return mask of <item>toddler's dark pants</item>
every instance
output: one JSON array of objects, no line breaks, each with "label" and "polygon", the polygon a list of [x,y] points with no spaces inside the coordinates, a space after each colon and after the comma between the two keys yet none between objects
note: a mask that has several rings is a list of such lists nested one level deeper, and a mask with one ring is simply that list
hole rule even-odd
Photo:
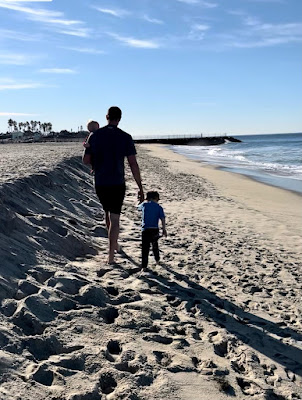
[{"label": "toddler's dark pants", "polygon": [[160,258],[159,253],[158,243],[159,235],[159,229],[157,228],[148,228],[143,231],[142,232],[142,268],[146,268],[148,264],[148,259],[150,247],[150,243],[152,245],[152,249],[155,260],[158,262]]}]

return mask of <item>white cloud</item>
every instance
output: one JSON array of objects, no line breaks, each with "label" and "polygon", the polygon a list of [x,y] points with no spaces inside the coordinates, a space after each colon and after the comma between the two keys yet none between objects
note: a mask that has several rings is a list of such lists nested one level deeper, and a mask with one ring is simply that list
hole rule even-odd
[{"label": "white cloud", "polygon": [[248,16],[244,18],[244,24],[248,26],[256,26],[260,24],[259,19],[251,16]]},{"label": "white cloud", "polygon": [[176,0],[179,2],[192,5],[198,5],[202,6],[206,8],[216,8],[218,4],[214,3],[201,0]]},{"label": "white cloud", "polygon": [[51,2],[54,0],[3,0],[4,2],[11,3],[17,3],[28,2],[26,3],[35,2]]},{"label": "white cloud", "polygon": [[44,9],[37,9],[26,7],[19,5],[15,2],[8,2],[4,0],[0,0],[0,7],[17,11],[22,12],[26,14],[33,15],[38,17],[45,18],[62,17],[63,13],[55,11],[52,11]]},{"label": "white cloud", "polygon": [[64,46],[60,48],[64,49],[74,51],[82,53],[91,54],[96,54],[94,55],[101,54],[105,54],[105,51],[99,50],[94,48],[80,47],[66,47]]},{"label": "white cloud", "polygon": [[0,112],[0,117],[10,117],[15,116],[13,117],[24,116],[36,116],[40,114],[25,113],[11,112]]},{"label": "white cloud", "polygon": [[152,40],[144,40],[138,39],[131,37],[126,37],[122,36],[112,33],[108,33],[109,35],[113,37],[117,40],[123,43],[128,46],[138,48],[155,49],[160,47],[160,45],[156,42]]},{"label": "white cloud", "polygon": [[266,47],[298,42],[302,42],[302,23],[286,23],[282,24],[263,23],[260,19],[240,10],[232,10],[227,13],[239,17],[243,26],[242,29],[235,30],[223,35],[218,35],[217,37],[220,42],[223,41],[224,45],[228,47],[247,48]]},{"label": "white cloud", "polygon": [[27,82],[17,81],[15,79],[7,78],[3,78],[5,77],[1,78],[0,79],[0,90],[13,90],[28,89],[32,89],[46,87],[57,87],[52,85],[48,85],[38,82],[30,82],[32,81]]},{"label": "white cloud", "polygon": [[201,24],[194,24],[191,28],[188,38],[191,40],[194,40],[199,41],[204,39],[205,37],[205,32],[210,29],[210,27],[209,25]]},{"label": "white cloud", "polygon": [[18,32],[13,30],[4,29],[0,29],[0,37],[14,40],[27,41],[36,41],[41,39],[40,37],[26,33],[22,32]]},{"label": "white cloud", "polygon": [[108,14],[115,17],[121,18],[131,14],[129,11],[121,9],[113,9],[97,7],[92,7],[94,8],[101,13]]},{"label": "white cloud", "polygon": [[165,23],[161,20],[154,18],[149,17],[148,15],[144,15],[143,18],[143,19],[151,23],[156,24],[162,24]]},{"label": "white cloud", "polygon": [[302,37],[302,24],[300,23],[275,24],[266,24],[268,23],[263,24],[259,23],[260,24],[254,25],[254,30],[262,34],[263,34],[271,36],[292,36],[294,35]]},{"label": "white cloud", "polygon": [[27,55],[19,54],[0,54],[0,64],[13,65],[25,65],[30,64],[33,58],[33,57]]},{"label": "white cloud", "polygon": [[7,83],[1,84],[0,82],[0,91],[7,90],[16,90],[29,89],[33,89],[42,87],[45,86],[39,83],[18,83],[14,82],[16,83]]},{"label": "white cloud", "polygon": [[206,31],[210,29],[210,26],[209,25],[201,24],[196,24],[192,26],[192,30],[193,29],[197,31]]},{"label": "white cloud", "polygon": [[56,18],[54,19],[48,19],[46,22],[51,24],[55,24],[68,26],[82,24],[82,22],[77,20],[72,20],[60,19]]},{"label": "white cloud", "polygon": [[293,37],[277,37],[273,38],[262,38],[257,40],[243,41],[237,41],[235,40],[231,43],[232,47],[243,48],[253,48],[266,47],[278,45],[285,44],[292,42],[301,42],[302,40],[301,38]]},{"label": "white cloud", "polygon": [[199,2],[199,0],[178,0],[176,1],[188,4],[198,4]]},{"label": "white cloud", "polygon": [[[65,27],[65,30],[60,33],[72,35],[74,36],[87,37],[89,36],[88,29],[82,28],[74,28],[74,26],[83,24],[83,22],[78,20],[69,20],[64,17],[64,13],[58,11],[54,11],[46,9],[38,8],[40,9],[34,8],[26,7],[13,1],[0,0],[0,8],[10,9],[15,11],[20,12],[25,14],[29,20],[40,22],[53,27],[58,28]],[[71,27],[71,29],[67,28]]]},{"label": "white cloud", "polygon": [[72,69],[64,68],[42,68],[44,69],[40,69],[39,72],[44,73],[62,74],[74,74],[78,72]]},{"label": "white cloud", "polygon": [[246,0],[250,2],[265,3],[283,3],[284,5],[285,1],[283,0]]},{"label": "white cloud", "polygon": [[68,35],[73,36],[79,37],[86,38],[90,36],[90,30],[85,28],[76,28],[78,29],[60,30],[56,31],[59,33]]}]

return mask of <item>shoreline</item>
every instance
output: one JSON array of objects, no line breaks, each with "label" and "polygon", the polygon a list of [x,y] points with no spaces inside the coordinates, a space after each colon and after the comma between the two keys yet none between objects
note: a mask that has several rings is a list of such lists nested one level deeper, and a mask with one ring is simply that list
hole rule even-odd
[{"label": "shoreline", "polygon": [[[264,184],[292,192],[302,196],[302,181],[297,179],[264,173],[260,170],[254,169],[248,169],[239,166],[235,167],[227,167],[222,165],[211,163],[205,160],[195,158],[184,155],[187,159],[193,160],[220,170],[237,174],[245,176],[245,177]],[[178,154],[180,154],[171,147],[170,150]]]},{"label": "shoreline", "polygon": [[[242,171],[238,168],[218,167],[218,169],[233,173],[242,175],[246,177],[248,179],[273,187],[290,192],[297,195],[302,196],[302,181],[298,180],[295,180],[291,178],[288,178],[269,176],[268,177],[255,174],[251,173],[252,174],[248,174],[247,172]],[[292,186],[296,186],[293,184],[297,182],[301,183],[300,184],[301,188],[300,190],[291,189],[288,187]],[[280,180],[284,180],[284,186],[280,186],[280,184],[275,184],[271,182],[275,180]],[[288,185],[287,179],[290,179],[289,180],[292,184]]]}]

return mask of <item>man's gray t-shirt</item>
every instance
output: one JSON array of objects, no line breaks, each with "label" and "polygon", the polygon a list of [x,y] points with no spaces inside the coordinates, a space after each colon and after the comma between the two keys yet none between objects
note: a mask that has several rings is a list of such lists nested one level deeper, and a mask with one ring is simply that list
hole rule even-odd
[{"label": "man's gray t-shirt", "polygon": [[135,155],[136,153],[135,145],[131,136],[114,125],[109,125],[99,129],[91,134],[87,140],[91,147],[85,149],[85,154],[90,154],[91,156],[95,174],[95,185],[119,185],[125,183],[124,170],[124,158],[128,156]]}]

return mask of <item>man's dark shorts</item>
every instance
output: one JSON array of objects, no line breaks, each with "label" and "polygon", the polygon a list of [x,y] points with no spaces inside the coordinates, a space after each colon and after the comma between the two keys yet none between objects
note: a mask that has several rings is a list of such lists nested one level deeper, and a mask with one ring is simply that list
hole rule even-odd
[{"label": "man's dark shorts", "polygon": [[113,185],[109,186],[105,185],[96,185],[95,187],[97,195],[102,205],[105,212],[110,212],[116,214],[120,214],[122,208],[123,202],[125,195],[125,183],[120,185]]}]

